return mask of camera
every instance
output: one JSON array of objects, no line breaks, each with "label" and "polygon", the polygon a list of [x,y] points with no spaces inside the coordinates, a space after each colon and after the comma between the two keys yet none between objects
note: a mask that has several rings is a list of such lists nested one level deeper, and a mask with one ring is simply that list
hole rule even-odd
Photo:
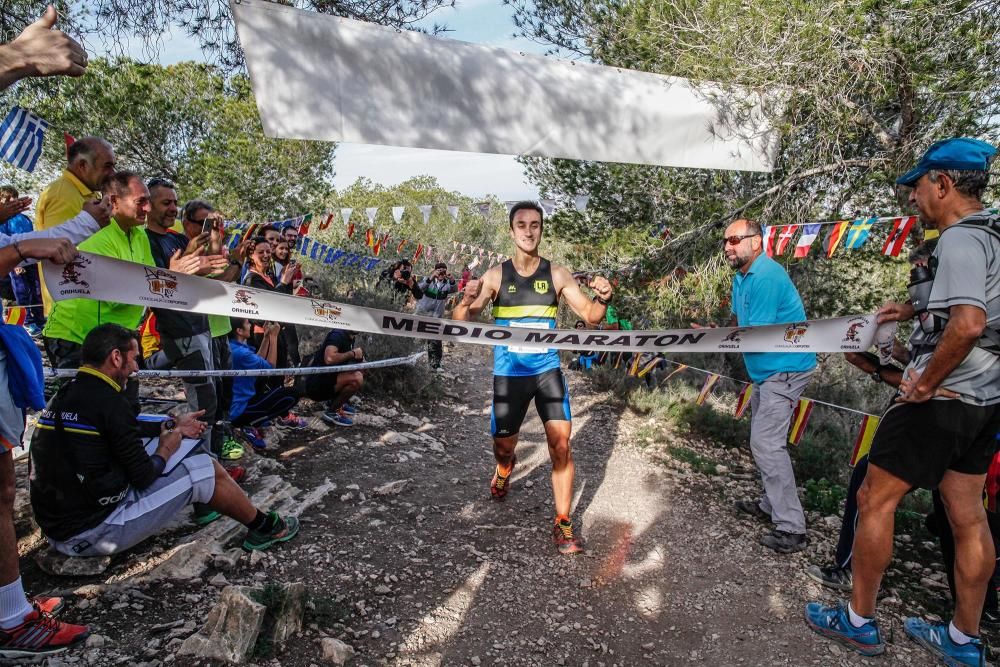
[{"label": "camera", "polygon": [[407,270],[403,269],[405,270],[400,270],[400,278],[403,280],[409,280],[411,276],[411,270]]}]

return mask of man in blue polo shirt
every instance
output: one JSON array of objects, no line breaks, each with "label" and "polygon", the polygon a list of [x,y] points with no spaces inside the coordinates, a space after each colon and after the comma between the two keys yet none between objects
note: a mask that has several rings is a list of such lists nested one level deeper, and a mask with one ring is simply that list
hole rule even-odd
[{"label": "man in blue polo shirt", "polygon": [[[751,402],[752,416],[750,447],[761,476],[764,493],[759,501],[747,499],[736,502],[737,509],[748,514],[774,523],[774,530],[760,538],[760,543],[780,553],[792,553],[807,547],[805,517],[797,494],[793,468],[787,449],[787,434],[794,409],[816,366],[816,355],[811,353],[763,353],[744,353],[744,361],[753,386]],[[806,320],[803,304],[797,290],[782,266],[763,253],[762,227],[756,221],[741,219],[733,222],[725,231],[724,250],[727,261],[736,272],[732,289],[732,326],[755,326],[801,322]]]}]

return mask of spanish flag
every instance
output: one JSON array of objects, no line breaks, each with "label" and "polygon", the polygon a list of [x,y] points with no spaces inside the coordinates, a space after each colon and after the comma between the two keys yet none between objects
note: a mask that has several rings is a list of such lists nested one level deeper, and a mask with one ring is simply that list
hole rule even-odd
[{"label": "spanish flag", "polygon": [[812,400],[808,399],[800,399],[793,413],[792,420],[792,427],[789,436],[788,443],[794,445],[799,445],[805,430],[814,405]]},{"label": "spanish flag", "polygon": [[414,262],[418,261],[423,252],[424,246],[418,242],[417,247],[412,260]]},{"label": "spanish flag", "polygon": [[641,369],[637,372],[637,377],[642,378],[654,369],[660,362],[660,356],[654,355],[652,359]]},{"label": "spanish flag", "polygon": [[850,465],[855,466],[862,457],[868,454],[870,450],[874,436],[881,418],[873,415],[865,415],[862,420],[861,427],[853,448]]},{"label": "spanish flag", "polygon": [[[327,213],[324,217],[319,226],[320,231],[327,229],[332,222],[334,218],[334,213]],[[308,225],[308,222],[303,224]]]},{"label": "spanish flag", "polygon": [[706,379],[696,401],[696,405],[703,405],[709,396],[714,385],[720,377],[718,374],[711,374]]},{"label": "spanish flag", "polygon": [[348,226],[347,231],[347,237],[350,238],[352,237],[355,230],[355,225],[352,221]]},{"label": "spanish flag", "polygon": [[639,364],[641,355],[637,353],[633,355],[632,362],[629,367],[627,373],[628,376],[633,377],[637,376]]},{"label": "spanish flag", "polygon": [[824,242],[824,250],[828,258],[832,257],[844,235],[847,229],[849,223],[846,221],[841,221],[833,225]]},{"label": "spanish flag", "polygon": [[365,234],[365,245],[373,248],[375,241],[374,236],[374,232],[372,228],[367,228]]},{"label": "spanish flag", "polygon": [[402,239],[404,240],[401,240],[397,247],[397,254],[402,254],[404,248],[407,243],[407,239]]},{"label": "spanish flag", "polygon": [[735,408],[735,412],[734,414],[736,420],[741,419],[751,402],[753,384],[747,384],[741,392],[738,398]]},{"label": "spanish flag", "polygon": [[27,312],[25,308],[17,306],[10,306],[7,310],[4,320],[6,324],[13,325],[22,326],[26,320]]}]

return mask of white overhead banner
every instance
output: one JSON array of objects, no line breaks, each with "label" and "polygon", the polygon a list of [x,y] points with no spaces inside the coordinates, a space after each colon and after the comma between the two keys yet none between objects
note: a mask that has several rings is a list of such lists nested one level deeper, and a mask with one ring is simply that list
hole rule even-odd
[{"label": "white overhead banner", "polygon": [[554,58],[442,38],[297,9],[258,0],[230,2],[266,136],[409,147],[728,170],[771,171],[778,140],[761,113],[762,99],[749,92],[734,100],[718,86],[695,86],[686,79]]},{"label": "white overhead banner", "polygon": [[[62,267],[42,261],[46,275],[62,277],[51,281],[53,300],[84,298],[202,313],[352,330],[360,332],[491,345],[509,345],[536,350],[555,349],[583,349],[622,352],[862,352],[877,343],[885,359],[890,351],[896,323],[876,325],[875,315],[867,314],[758,327],[609,331],[513,328],[478,322],[459,322],[283,294],[173,272],[82,252],[73,262]],[[470,268],[481,262],[477,255]]]}]

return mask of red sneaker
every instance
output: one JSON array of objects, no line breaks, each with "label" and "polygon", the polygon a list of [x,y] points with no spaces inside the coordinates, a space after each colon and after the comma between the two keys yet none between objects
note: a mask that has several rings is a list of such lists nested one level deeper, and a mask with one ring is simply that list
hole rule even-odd
[{"label": "red sneaker", "polygon": [[234,465],[236,466],[227,467],[226,469],[230,476],[234,481],[238,483],[242,481],[247,475],[247,471],[245,467],[240,465]]},{"label": "red sneaker", "polygon": [[42,613],[35,607],[21,625],[9,630],[0,629],[0,658],[7,659],[29,658],[60,653],[83,642],[89,635],[89,629],[85,626],[68,624]]},{"label": "red sneaker", "polygon": [[498,501],[503,501],[509,489],[509,479],[516,464],[516,455],[511,460],[511,467],[506,475],[500,475],[499,466],[495,466],[495,471],[491,483],[490,489],[492,497]]},{"label": "red sneaker", "polygon": [[57,616],[65,607],[64,599],[62,597],[36,596],[32,598],[29,598],[29,602],[44,614],[52,616]]},{"label": "red sneaker", "polygon": [[563,519],[555,522],[553,529],[553,540],[556,547],[560,554],[565,555],[570,555],[579,553],[583,551],[582,545],[579,539],[574,536],[572,521]]}]

